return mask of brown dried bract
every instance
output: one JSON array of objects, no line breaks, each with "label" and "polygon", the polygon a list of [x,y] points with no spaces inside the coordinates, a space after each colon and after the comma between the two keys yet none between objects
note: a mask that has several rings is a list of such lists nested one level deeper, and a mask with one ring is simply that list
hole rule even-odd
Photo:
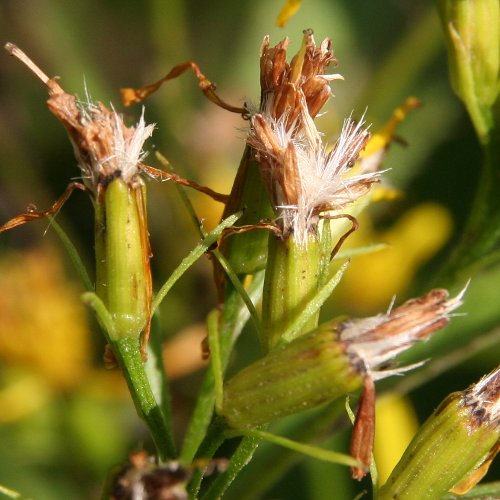
[{"label": "brown dried bract", "polygon": [[[422,340],[429,337],[433,333],[442,328],[447,324],[449,320],[445,313],[449,310],[448,300],[449,296],[448,290],[443,289],[435,289],[421,297],[410,299],[389,313],[385,321],[377,327],[370,331],[365,335],[372,341],[390,337],[398,334],[403,331],[414,332],[412,336],[415,340]],[[357,339],[362,341],[366,338],[362,336]]]},{"label": "brown dried bract", "polygon": [[375,386],[371,377],[367,376],[364,379],[364,384],[360,399],[352,436],[350,450],[351,455],[366,466],[363,468],[355,467],[351,468],[353,479],[361,480],[367,474],[371,461],[374,442],[375,428]]},{"label": "brown dried bract", "polygon": [[92,103],[88,97],[86,102],[80,101],[76,96],[66,93],[55,78],[50,78],[25,54],[17,47],[9,43],[5,47],[8,52],[23,62],[48,88],[49,98],[47,102],[48,108],[58,119],[66,129],[74,148],[74,152],[79,164],[85,185],[98,197],[101,188],[115,178],[120,177],[127,183],[134,182],[138,170],[137,165],[142,156],[142,146],[146,138],[150,136],[154,127],[145,125],[142,117],[136,127],[127,127],[123,122],[122,117],[113,110],[109,110],[101,103]]},{"label": "brown dried bract", "polygon": [[86,191],[88,190],[83,184],[74,182],[69,184],[61,197],[48,209],[44,211],[38,211],[33,207],[29,207],[26,212],[11,219],[1,226],[0,227],[0,233],[22,225],[28,222],[57,214],[67,200],[75,189]]},{"label": "brown dried bract", "polygon": [[314,39],[312,30],[305,30],[303,44],[298,54],[288,63],[286,59],[289,39],[285,38],[274,47],[270,47],[268,35],[264,38],[261,50],[260,62],[261,76],[261,110],[266,109],[275,120],[286,114],[290,124],[299,117],[294,113],[301,93],[305,98],[310,116],[314,118],[331,95],[329,81],[343,78],[339,75],[326,75],[326,70],[330,64],[338,62],[333,55],[331,40],[327,38],[317,47]]},{"label": "brown dried bract", "polygon": [[201,71],[198,65],[192,61],[188,61],[172,68],[168,74],[156,82],[139,88],[125,88],[121,89],[121,94],[123,102],[127,106],[132,104],[141,102],[150,95],[155,92],[166,82],[179,76],[189,69],[193,72],[199,83],[199,87],[209,100],[222,108],[235,113],[241,114],[246,117],[248,110],[244,107],[238,107],[227,103],[220,98],[215,91],[217,86],[207,78]]}]

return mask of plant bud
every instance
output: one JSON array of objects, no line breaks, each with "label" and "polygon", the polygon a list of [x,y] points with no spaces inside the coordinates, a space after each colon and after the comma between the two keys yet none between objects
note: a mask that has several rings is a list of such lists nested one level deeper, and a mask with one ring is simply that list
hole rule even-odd
[{"label": "plant bud", "polygon": [[397,498],[402,499],[440,499],[449,489],[458,494],[463,494],[475,485],[483,477],[496,454],[500,449],[500,367],[462,392],[454,393],[446,398],[419,430],[386,483],[381,489],[378,498],[382,500]]}]

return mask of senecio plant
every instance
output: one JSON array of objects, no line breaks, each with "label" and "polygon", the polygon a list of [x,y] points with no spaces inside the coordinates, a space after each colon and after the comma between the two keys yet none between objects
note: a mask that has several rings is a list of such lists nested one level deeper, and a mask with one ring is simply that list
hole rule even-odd
[{"label": "senecio plant", "polygon": [[[131,454],[128,463],[109,476],[104,492],[104,498],[220,498],[251,457],[262,439],[320,458],[351,467],[352,477],[359,480],[372,471],[374,495],[379,498],[440,499],[450,490],[461,494],[475,486],[488,469],[500,447],[500,367],[463,392],[449,395],[420,429],[385,485],[378,485],[372,457],[374,434],[375,381],[417,368],[421,363],[400,367],[393,361],[399,354],[440,331],[465,298],[465,281],[455,283],[449,278],[459,274],[451,265],[443,272],[451,285],[463,290],[453,295],[439,287],[372,317],[334,319],[319,325],[319,311],[342,277],[348,261],[338,253],[347,237],[359,226],[357,217],[371,201],[373,188],[383,180],[382,163],[396,125],[417,102],[409,98],[380,133],[371,133],[363,118],[346,117],[337,140],[329,144],[316,127],[315,119],[332,96],[331,84],[344,78],[328,71],[336,62],[329,38],[317,46],[311,30],[305,30],[301,49],[289,60],[287,38],[273,46],[265,36],[260,55],[261,104],[236,107],[224,102],[194,62],[182,63],[156,83],[137,89],[121,89],[126,106],[143,100],[165,82],[191,68],[203,92],[215,104],[243,116],[249,133],[231,194],[223,196],[169,172],[145,165],[144,144],[156,127],[145,123],[144,110],[136,126],[127,126],[119,113],[87,98],[83,101],[66,92],[57,79],[47,77],[16,45],[6,44],[7,51],[25,63],[49,89],[48,107],[67,130],[81,173],[81,181],[70,183],[64,195],[44,212],[29,210],[2,225],[0,232],[43,217],[53,217],[75,188],[89,193],[95,212],[95,287],[79,265],[88,290],[82,298],[95,311],[108,343],[104,364],[122,370],[138,413],[149,428],[156,448],[152,456],[144,451]],[[206,252],[212,257],[219,303],[207,320],[206,353],[211,361],[179,452],[174,444],[167,382],[154,338],[149,344],[151,317],[181,273]],[[486,176],[498,168],[498,124],[493,106],[498,94],[499,2],[442,2],[441,8],[449,44],[454,86],[469,110],[486,153]],[[197,189],[226,204],[221,223],[209,234],[201,230],[201,241],[153,298],[144,176],[177,182]],[[353,424],[350,454],[324,450],[272,434],[266,427],[279,419],[356,393],[360,394],[355,416],[348,408]],[[498,230],[487,238],[482,229],[500,214],[483,210],[477,208],[465,238],[474,237],[474,253],[466,253],[467,244],[459,246],[453,262],[477,268],[499,236]],[[237,338],[250,318],[262,349],[261,357],[228,379],[223,375]],[[226,440],[238,438],[238,445],[224,456],[216,453]],[[483,188],[491,198],[494,188],[485,183]],[[79,260],[73,247],[65,240],[75,261]]]}]

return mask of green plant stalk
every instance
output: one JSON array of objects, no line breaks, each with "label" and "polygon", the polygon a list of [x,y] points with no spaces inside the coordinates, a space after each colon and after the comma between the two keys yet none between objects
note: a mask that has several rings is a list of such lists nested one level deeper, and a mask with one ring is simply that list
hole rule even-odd
[{"label": "green plant stalk", "polygon": [[50,224],[54,229],[65,248],[74,267],[82,282],[86,291],[93,291],[94,287],[77,249],[66,233],[53,217],[49,216]]},{"label": "green plant stalk", "polygon": [[[212,370],[207,370],[197,400],[190,423],[183,442],[180,458],[184,463],[191,463],[197,454],[197,450],[207,434],[207,430],[212,419],[215,400],[215,384]],[[249,313],[239,294],[232,285],[228,285],[223,310],[221,314],[219,327],[220,349],[220,365],[223,372],[226,368],[232,348],[238,336],[249,318]],[[263,270],[255,275],[253,281],[248,290],[248,294],[254,303],[258,301],[262,292]],[[200,458],[208,458],[200,456]]]},{"label": "green plant stalk", "polygon": [[[268,350],[272,350],[280,341],[283,334],[300,315],[306,303],[316,294],[322,275],[322,248],[318,234],[311,235],[306,245],[298,243],[292,236],[283,239],[271,233],[269,240],[268,260],[264,285],[262,311],[262,321],[264,342]],[[312,330],[317,326],[320,312],[316,311],[301,328],[302,333]]]},{"label": "green plant stalk", "polygon": [[[487,144],[483,144],[484,158],[484,163],[469,218],[460,241],[450,258],[441,271],[438,277],[438,283],[446,286],[450,286],[466,280],[474,273],[500,260],[500,256],[498,251],[500,240],[500,184],[498,180],[500,173],[500,127],[494,127],[490,132],[490,139]],[[500,102],[496,106],[500,108]]]},{"label": "green plant stalk", "polygon": [[436,500],[441,499],[444,494],[463,480],[472,471],[482,464],[500,438],[500,430],[493,425],[482,425],[472,428],[470,410],[461,406],[461,393],[456,393],[449,396],[423,425],[408,447],[386,483],[379,491],[379,500],[398,499],[418,499]]},{"label": "green plant stalk", "polygon": [[[154,328],[150,337],[150,341],[148,345],[148,358],[145,364],[144,368],[156,401],[165,419],[167,423],[172,421],[172,411],[170,395],[169,382],[163,361],[163,344],[157,328]],[[170,440],[173,444],[173,435]]]},{"label": "green plant stalk", "polygon": [[499,250],[500,234],[500,184],[498,180],[500,173],[500,102],[498,98],[500,89],[500,6],[497,0],[439,0],[438,4],[448,50],[450,78],[454,91],[464,103],[484,151],[484,164],[471,212],[461,240],[452,257],[447,263],[440,277],[447,284],[453,284],[456,279],[468,278],[475,272],[500,260]]},{"label": "green plant stalk", "polygon": [[[251,430],[238,431],[234,431],[235,436],[242,434],[249,437],[260,437],[260,438],[288,449],[295,451],[307,456],[331,463],[339,464],[354,467],[362,467],[361,463],[349,455],[325,449],[320,448],[302,443],[258,429],[249,429]],[[231,436],[230,431],[226,435]]]},{"label": "green plant stalk", "polygon": [[161,460],[175,459],[176,453],[172,437],[172,433],[162,410],[155,397],[141,357],[139,339],[125,336],[120,338],[112,343],[113,351],[121,367],[135,406],[138,413],[145,422],[149,429]]},{"label": "green plant stalk", "polygon": [[162,460],[174,458],[176,454],[170,425],[155,396],[143,362],[142,336],[145,329],[149,329],[151,302],[151,280],[149,264],[149,244],[147,234],[145,200],[144,188],[140,182],[127,184],[120,178],[116,178],[106,186],[101,186],[95,209],[96,279],[96,295],[101,303],[96,302],[94,307],[105,329],[115,357],[122,370],[138,413],[147,424]]},{"label": "green plant stalk", "polygon": [[[246,500],[257,498],[265,498],[268,490],[275,484],[295,465],[302,459],[301,455],[287,448],[273,446],[268,442],[263,442],[260,448],[261,459],[250,463],[240,476],[232,489],[233,497]],[[337,428],[345,413],[343,399],[338,399],[330,404],[319,408],[315,411],[297,414],[289,419],[279,422],[273,427],[274,432],[291,437],[294,441],[309,442],[321,440],[331,433],[332,428]],[[251,480],[255,477],[259,477],[259,481]]]},{"label": "green plant stalk", "polygon": [[210,232],[204,236],[203,240],[186,256],[162,286],[152,302],[152,314],[156,311],[162,301],[166,296],[172,287],[189,268],[202,256],[206,253],[209,249],[218,239],[223,231],[237,221],[242,212],[238,212],[221,221],[219,225]]},{"label": "green plant stalk", "polygon": [[94,310],[109,342],[113,349],[114,355],[122,370],[135,406],[139,415],[147,424],[157,448],[159,457],[163,460],[175,458],[176,454],[170,427],[160,406],[157,401],[149,378],[145,369],[140,350],[140,339],[132,336],[124,336],[116,332],[115,325],[102,300],[95,293],[87,292],[82,295],[82,300]]}]

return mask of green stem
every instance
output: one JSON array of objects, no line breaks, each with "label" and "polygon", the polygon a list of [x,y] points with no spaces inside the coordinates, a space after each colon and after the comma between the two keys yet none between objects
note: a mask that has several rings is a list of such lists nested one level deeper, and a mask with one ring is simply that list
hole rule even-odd
[{"label": "green stem", "polygon": [[116,339],[112,344],[113,351],[121,367],[138,414],[144,419],[151,433],[157,449],[159,457],[163,460],[172,459],[176,456],[171,430],[167,424],[166,418],[156,400],[144,367],[140,352],[139,339],[130,337],[124,337]]},{"label": "green stem", "polygon": [[243,468],[247,465],[262,440],[262,438],[258,436],[248,436],[243,439],[235,452],[232,456],[228,468],[223,474],[219,475],[215,481],[211,485],[207,492],[202,496],[203,500],[213,500],[220,499],[230,485],[238,475]]},{"label": "green stem", "polygon": [[94,290],[94,287],[84,264],[75,246],[66,233],[53,217],[49,216],[50,224],[54,229],[64,246],[76,271],[80,277],[86,291],[90,292]]},{"label": "green stem", "polygon": [[[186,463],[191,463],[196,455],[199,447],[204,439],[213,414],[215,399],[215,384],[212,370],[207,370],[185,438],[181,452],[181,460]],[[231,285],[227,293],[223,311],[221,315],[219,330],[220,346],[220,364],[223,372],[225,369],[234,343],[249,318],[249,313],[238,292]],[[254,303],[257,302],[262,292],[263,272],[259,272],[254,277],[253,281],[248,290],[248,294]]]},{"label": "green stem", "polygon": [[183,274],[216,242],[223,230],[233,225],[241,215],[241,212],[229,216],[225,219],[202,240],[199,245],[192,250],[188,256],[183,259],[181,263],[171,275],[161,288],[152,303],[152,313],[154,313],[172,287]]},{"label": "green stem", "polygon": [[249,437],[257,437],[286,448],[317,459],[331,463],[339,464],[352,467],[362,467],[363,465],[358,461],[349,455],[342,453],[320,448],[302,443],[280,436],[265,431],[252,429],[253,430],[239,431],[234,431],[234,435],[241,435],[242,434]]},{"label": "green stem", "polygon": [[[277,447],[268,442],[263,442],[259,449],[261,460],[251,462],[238,478],[232,491],[233,497],[242,500],[250,500],[256,498],[266,498],[266,492],[275,484],[295,465],[301,460],[302,455],[287,448]],[[326,434],[330,432],[333,427],[338,428],[338,419],[345,413],[343,400],[339,399],[333,403],[314,411],[295,415],[290,419],[279,422],[273,429],[277,434],[290,436],[294,441],[307,442],[317,441],[319,436],[323,439]],[[258,481],[251,479],[258,477]]]},{"label": "green stem", "polygon": [[[148,358],[145,364],[146,375],[150,383],[153,392],[163,415],[168,423],[172,422],[172,413],[169,386],[169,382],[163,362],[163,350],[162,341],[159,333],[159,329],[153,324],[152,332],[148,346]],[[153,323],[157,323],[154,320],[159,316],[153,317]]]},{"label": "green stem", "polygon": [[469,218],[461,239],[452,256],[447,262],[439,275],[439,285],[449,286],[465,282],[472,275],[499,260],[498,247],[500,240],[500,128],[496,127],[491,130],[489,141],[483,146],[484,154],[484,164]]}]

